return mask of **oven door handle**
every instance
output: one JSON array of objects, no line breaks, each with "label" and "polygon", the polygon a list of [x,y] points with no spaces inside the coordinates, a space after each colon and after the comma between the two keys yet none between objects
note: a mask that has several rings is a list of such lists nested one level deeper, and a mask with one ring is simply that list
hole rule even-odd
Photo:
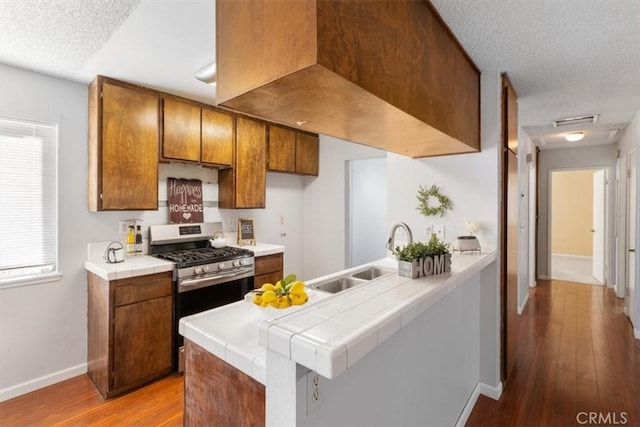
[{"label": "oven door handle", "polygon": [[212,282],[212,285],[219,284],[220,280],[225,279],[232,278],[243,275],[247,275],[247,273],[251,273],[251,270],[243,270],[231,273],[212,276],[196,279],[188,279],[183,281],[179,283],[179,287],[186,288],[196,286],[208,282]]}]

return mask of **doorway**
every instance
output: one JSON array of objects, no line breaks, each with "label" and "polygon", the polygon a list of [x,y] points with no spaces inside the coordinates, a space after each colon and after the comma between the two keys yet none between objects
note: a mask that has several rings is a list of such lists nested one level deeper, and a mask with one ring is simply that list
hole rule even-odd
[{"label": "doorway", "polygon": [[370,159],[352,160],[347,162],[347,188],[346,231],[347,235],[346,244],[346,264],[348,268],[359,265],[386,257],[387,210],[387,158],[374,158]]},{"label": "doorway", "polygon": [[636,161],[636,151],[632,151],[628,156],[627,193],[628,200],[627,213],[627,256],[626,275],[625,310],[627,315],[636,329],[638,330],[636,317],[638,313],[636,311],[637,307],[636,302],[636,259],[635,253],[636,243],[637,212],[636,208],[637,198],[637,192],[636,176],[637,170]]},{"label": "doorway", "polygon": [[606,201],[607,169],[578,169],[576,170],[556,170],[550,172],[550,214],[551,224],[549,228],[550,236],[550,270],[552,279],[594,285],[606,285]]}]

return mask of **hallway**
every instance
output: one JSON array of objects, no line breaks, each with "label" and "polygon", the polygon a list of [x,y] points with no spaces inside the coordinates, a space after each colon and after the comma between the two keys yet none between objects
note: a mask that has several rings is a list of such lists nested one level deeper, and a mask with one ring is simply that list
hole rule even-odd
[{"label": "hallway", "polygon": [[575,426],[588,424],[589,412],[601,417],[598,425],[640,425],[640,341],[633,338],[631,324],[623,312],[623,300],[616,298],[613,290],[605,287],[555,281],[539,281],[538,286],[530,290],[530,301],[520,321],[518,356],[512,376],[498,402],[480,395],[466,426]]}]

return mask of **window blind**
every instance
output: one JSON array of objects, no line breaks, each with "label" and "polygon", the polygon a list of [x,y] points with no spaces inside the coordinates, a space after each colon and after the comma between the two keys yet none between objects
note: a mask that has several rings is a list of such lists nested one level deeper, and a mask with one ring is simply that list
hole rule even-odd
[{"label": "window blind", "polygon": [[57,124],[50,124],[0,117],[0,285],[19,280],[34,278],[57,271],[57,159],[58,129]]}]

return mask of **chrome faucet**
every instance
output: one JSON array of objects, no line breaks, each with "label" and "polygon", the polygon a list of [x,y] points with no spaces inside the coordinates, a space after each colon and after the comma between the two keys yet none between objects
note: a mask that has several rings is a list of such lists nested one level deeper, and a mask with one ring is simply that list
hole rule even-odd
[{"label": "chrome faucet", "polygon": [[394,250],[395,238],[395,233],[398,228],[403,228],[408,236],[409,244],[413,243],[413,238],[412,233],[409,227],[406,223],[401,222],[397,222],[392,224],[386,247],[392,251]]}]

